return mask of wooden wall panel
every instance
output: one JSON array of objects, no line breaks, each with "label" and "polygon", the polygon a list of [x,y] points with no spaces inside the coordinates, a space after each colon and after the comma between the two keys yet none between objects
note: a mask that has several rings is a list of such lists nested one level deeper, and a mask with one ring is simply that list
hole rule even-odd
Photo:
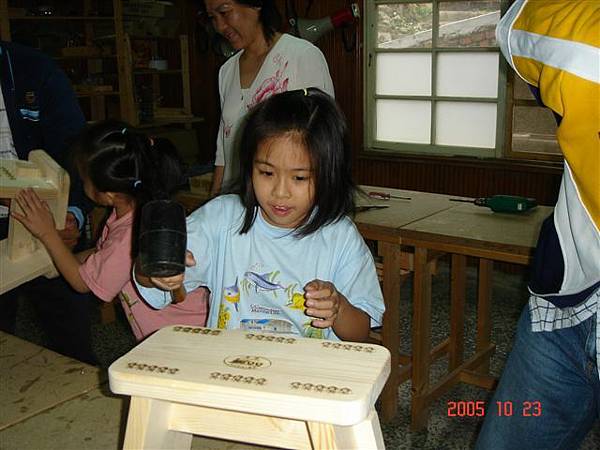
[{"label": "wooden wall panel", "polygon": [[560,179],[560,175],[550,171],[534,169],[521,169],[501,167],[492,164],[478,163],[482,166],[477,168],[477,163],[465,164],[458,161],[451,164],[445,162],[425,161],[402,161],[394,163],[384,160],[378,160],[359,158],[355,168],[358,183],[375,185],[474,197],[487,196],[501,193],[505,194],[529,196],[536,198],[540,204],[553,205],[556,201]]},{"label": "wooden wall panel", "polygon": [[[501,193],[533,196],[542,204],[554,204],[559,187],[561,168],[546,164],[511,160],[493,161],[468,158],[437,158],[433,157],[366,155],[360,151],[363,145],[363,98],[362,39],[363,23],[356,25],[357,45],[351,52],[345,51],[340,30],[336,30],[320,39],[317,44],[327,59],[336,91],[336,97],[349,122],[353,147],[353,164],[356,181],[360,183],[477,197]],[[192,26],[193,34],[191,42],[192,64],[192,101],[194,113],[206,117],[206,123],[198,130],[203,159],[208,160],[214,155],[215,139],[219,118],[219,106],[217,86],[217,72],[222,60],[209,49],[205,51],[201,43],[202,39],[197,27]],[[306,17],[314,19],[324,17],[352,3],[346,0],[314,0]],[[309,0],[294,0],[297,13],[303,16]],[[285,0],[276,0],[281,12],[285,12]],[[364,12],[364,0],[359,0],[360,8]],[[193,21],[195,14],[191,11],[190,16]]]}]

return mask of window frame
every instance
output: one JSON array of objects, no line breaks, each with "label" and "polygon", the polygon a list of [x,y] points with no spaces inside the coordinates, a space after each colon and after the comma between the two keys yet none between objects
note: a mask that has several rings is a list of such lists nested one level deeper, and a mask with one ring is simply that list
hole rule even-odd
[{"label": "window frame", "polygon": [[519,76],[510,67],[507,74],[506,113],[505,112],[506,129],[506,143],[503,157],[519,160],[530,160],[545,161],[551,163],[563,163],[564,159],[562,153],[554,153],[523,151],[513,150],[513,119],[515,106],[528,106],[537,107],[541,106],[535,100],[515,99],[514,92],[514,79]]},{"label": "window frame", "polygon": [[[365,2],[365,35],[364,39],[366,46],[363,65],[364,87],[363,105],[365,113],[364,130],[364,147],[366,153],[383,152],[387,154],[400,156],[408,154],[426,156],[466,156],[480,158],[499,158],[503,156],[506,144],[512,140],[507,132],[507,78],[508,66],[498,47],[437,47],[439,23],[439,3],[459,2],[464,0],[374,0]],[[439,53],[483,53],[485,52],[498,53],[499,59],[497,98],[439,96],[436,92],[437,86],[437,58]],[[435,144],[436,120],[436,103],[444,101],[496,104],[496,139],[494,148],[488,148],[468,146],[452,146]],[[432,4],[432,46],[427,48],[381,49],[377,47],[377,7],[381,5],[406,4]],[[384,141],[376,140],[376,102],[380,99],[405,100],[423,100],[431,102],[431,127],[429,144]],[[432,55],[431,78],[431,95],[422,96],[408,95],[380,95],[376,93],[377,53],[424,53]],[[507,10],[507,0],[501,0],[501,15]],[[512,121],[512,107],[509,115]]]}]

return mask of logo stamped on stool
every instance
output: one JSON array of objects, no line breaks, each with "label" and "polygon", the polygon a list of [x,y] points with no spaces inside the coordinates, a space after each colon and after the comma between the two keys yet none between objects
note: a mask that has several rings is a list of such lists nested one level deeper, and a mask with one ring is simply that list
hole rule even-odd
[{"label": "logo stamped on stool", "polygon": [[271,366],[271,361],[266,358],[260,356],[244,355],[238,355],[236,356],[229,356],[225,358],[223,362],[228,366],[241,369],[262,369],[267,368]]}]

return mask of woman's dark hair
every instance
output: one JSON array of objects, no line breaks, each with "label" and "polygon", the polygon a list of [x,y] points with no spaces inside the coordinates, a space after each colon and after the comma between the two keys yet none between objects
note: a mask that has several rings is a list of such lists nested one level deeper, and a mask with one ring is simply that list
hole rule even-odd
[{"label": "woman's dark hair", "polygon": [[262,26],[265,39],[269,44],[271,42],[275,33],[280,30],[282,23],[282,17],[273,0],[233,0],[237,3],[253,7],[259,7],[260,9],[259,20]]},{"label": "woman's dark hair", "polygon": [[258,202],[255,196],[252,183],[253,163],[260,144],[271,138],[280,137],[289,133],[297,135],[308,152],[315,181],[314,204],[304,221],[296,228],[296,235],[301,236],[309,235],[323,226],[337,221],[354,210],[354,195],[356,188],[351,175],[351,151],[346,121],[343,114],[332,97],[316,88],[291,91],[275,95],[254,107],[249,113],[246,119],[241,140],[240,155],[240,198],[246,210],[241,233],[248,232],[256,218]]},{"label": "woman's dark hair", "polygon": [[[233,0],[235,3],[251,7],[260,8],[259,19],[263,29],[263,33],[267,42],[271,42],[275,33],[281,29],[282,23],[282,17],[276,5],[274,0]],[[201,1],[201,11],[206,12],[204,1]]]},{"label": "woman's dark hair", "polygon": [[129,195],[135,200],[138,208],[151,199],[167,199],[182,182],[182,167],[175,148],[167,139],[156,138],[150,139],[144,134],[133,130],[131,126],[123,122],[114,120],[106,120],[86,127],[72,146],[72,153],[75,164],[83,178],[88,177],[96,189],[101,192],[116,192]]}]

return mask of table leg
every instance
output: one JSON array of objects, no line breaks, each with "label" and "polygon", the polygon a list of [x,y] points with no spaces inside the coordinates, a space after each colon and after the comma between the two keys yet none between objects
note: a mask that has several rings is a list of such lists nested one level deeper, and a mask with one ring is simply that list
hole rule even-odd
[{"label": "table leg", "polygon": [[451,299],[450,322],[449,353],[449,373],[455,369],[463,362],[464,352],[464,311],[466,288],[466,256],[457,254],[452,254],[451,269]]},{"label": "table leg", "polygon": [[139,397],[132,397],[130,405],[124,444],[123,449],[128,450],[149,449],[190,450],[193,434],[169,430],[169,424],[171,409],[171,405],[169,402]]},{"label": "table leg", "polygon": [[316,450],[348,450],[352,449],[361,450],[376,450],[385,448],[378,417],[376,412],[373,408],[366,419],[355,425],[346,427],[314,422],[307,422],[307,426],[310,436],[313,448]]},{"label": "table leg", "polygon": [[[491,344],[491,314],[490,301],[492,293],[492,284],[493,262],[492,260],[481,258],[479,262],[478,287],[477,331],[476,344],[476,353],[485,350]],[[489,373],[490,358],[488,355],[483,363],[479,366],[477,371],[485,374]]]},{"label": "table leg", "polygon": [[400,313],[399,309],[401,281],[401,245],[384,242],[379,242],[378,252],[383,259],[383,293],[386,310],[384,314],[382,333],[382,344],[391,352],[391,370],[390,375],[380,397],[382,409],[382,418],[385,422],[393,419],[397,412],[399,372],[399,345],[400,323]]},{"label": "table leg", "polygon": [[428,253],[427,249],[415,247],[414,260],[413,299],[412,342],[412,389],[411,412],[411,429],[418,430],[426,427],[428,418],[428,406],[427,398],[429,382],[431,339],[431,266],[428,260]]}]

